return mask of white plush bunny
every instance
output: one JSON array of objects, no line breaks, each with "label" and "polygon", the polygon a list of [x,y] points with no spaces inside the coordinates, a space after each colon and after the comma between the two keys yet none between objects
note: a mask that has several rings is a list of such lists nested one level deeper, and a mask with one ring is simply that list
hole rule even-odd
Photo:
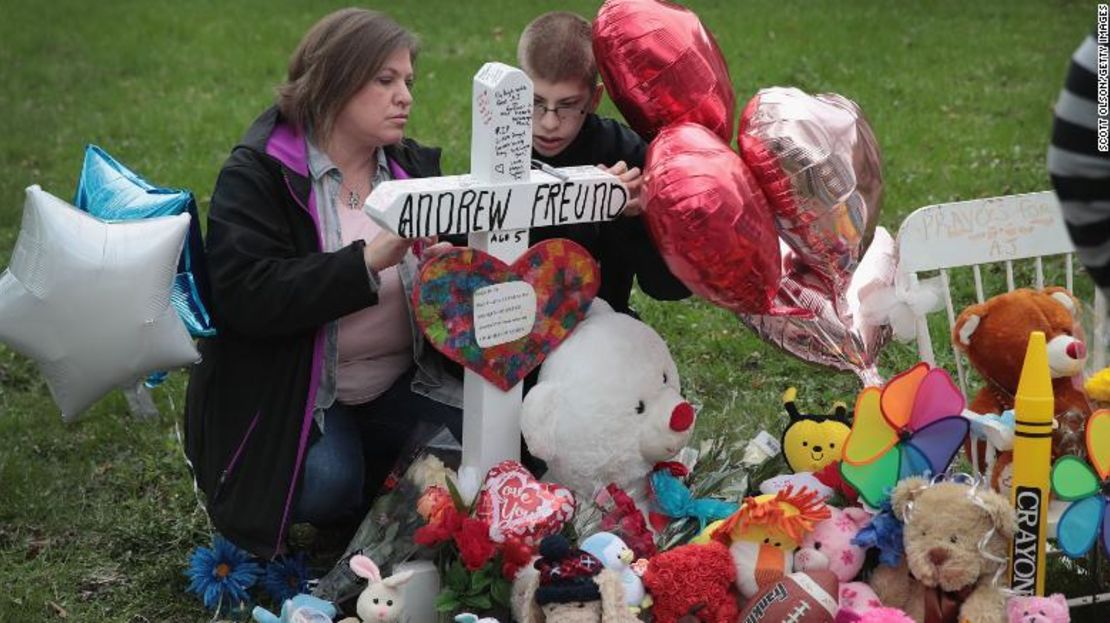
[{"label": "white plush bunny", "polygon": [[397,623],[402,620],[404,605],[400,587],[412,577],[413,571],[406,571],[382,579],[378,566],[368,557],[359,555],[351,558],[349,564],[355,574],[368,580],[368,586],[363,590],[358,599],[356,609],[359,619],[347,618],[340,623],[356,622],[360,620],[363,623]]}]

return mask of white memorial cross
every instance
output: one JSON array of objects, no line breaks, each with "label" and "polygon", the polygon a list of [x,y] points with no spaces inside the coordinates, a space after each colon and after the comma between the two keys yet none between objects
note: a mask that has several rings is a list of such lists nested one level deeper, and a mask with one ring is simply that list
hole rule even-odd
[{"label": "white memorial cross", "polygon": [[[366,200],[365,211],[381,226],[404,238],[469,234],[469,246],[487,252],[509,265],[528,249],[528,230],[547,226],[612,220],[620,216],[628,201],[627,190],[617,178],[593,166],[571,167],[544,172],[531,169],[533,103],[533,83],[521,70],[501,63],[486,63],[473,79],[471,174],[465,175],[390,181],[378,185]],[[480,479],[493,466],[506,459],[519,459],[522,392],[521,383],[504,392],[467,368],[465,372],[462,469],[473,468]],[[500,289],[496,285],[480,289],[474,298],[507,300],[506,312],[521,293],[519,284]],[[483,347],[520,338],[521,332],[484,336],[475,323]],[[535,293],[528,286],[524,294],[534,301]]]}]

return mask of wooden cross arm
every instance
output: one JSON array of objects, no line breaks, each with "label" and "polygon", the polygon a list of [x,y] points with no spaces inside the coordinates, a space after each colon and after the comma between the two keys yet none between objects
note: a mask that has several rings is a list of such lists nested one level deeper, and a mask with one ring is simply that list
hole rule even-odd
[{"label": "wooden cross arm", "polygon": [[554,225],[612,220],[620,216],[628,202],[628,191],[618,178],[593,166],[557,168],[566,180],[542,171],[531,171],[528,180],[499,183],[479,183],[470,175],[382,182],[367,199],[364,209],[382,227],[404,238],[413,238],[528,229]]}]

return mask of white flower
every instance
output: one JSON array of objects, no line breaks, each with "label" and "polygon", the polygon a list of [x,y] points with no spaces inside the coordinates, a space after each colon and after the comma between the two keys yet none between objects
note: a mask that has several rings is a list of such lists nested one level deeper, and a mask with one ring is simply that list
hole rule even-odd
[{"label": "white flower", "polygon": [[446,488],[446,482],[449,477],[454,478],[454,472],[449,468],[437,457],[431,454],[427,454],[413,463],[408,472],[409,478],[421,491],[435,485]]}]

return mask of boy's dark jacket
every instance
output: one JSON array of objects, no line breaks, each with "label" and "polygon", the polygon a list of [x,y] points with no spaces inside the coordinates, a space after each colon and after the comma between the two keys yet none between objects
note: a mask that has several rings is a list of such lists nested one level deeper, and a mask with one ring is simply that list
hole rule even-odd
[{"label": "boy's dark jacket", "polygon": [[[322,349],[322,326],[376,302],[363,259],[363,244],[360,240],[334,253],[322,253],[307,167],[303,139],[292,135],[273,107],[256,120],[222,167],[210,205],[206,246],[212,292],[210,298],[219,336],[199,341],[202,360],[192,371],[185,406],[185,446],[198,484],[207,496],[208,511],[216,530],[259,557],[268,558],[279,552],[299,485],[300,469],[313,421],[311,414]],[[387,158],[411,177],[440,175],[439,149],[424,148],[409,140],[386,149]],[[284,150],[275,147],[278,127],[285,127]]]},{"label": "boy's dark jacket", "polygon": [[[530,231],[530,245],[549,238],[568,238],[588,249],[601,266],[602,279],[598,296],[604,299],[617,311],[628,312],[630,293],[634,276],[644,293],[658,300],[677,300],[689,296],[690,292],[668,269],[650,238],[641,217],[621,217],[614,221],[603,223],[584,223],[547,227]],[[611,166],[623,160],[631,167],[643,168],[647,145],[635,132],[616,121],[589,114],[576,138],[564,151],[552,158],[545,157],[534,151],[532,157],[555,167],[601,164]]]}]

